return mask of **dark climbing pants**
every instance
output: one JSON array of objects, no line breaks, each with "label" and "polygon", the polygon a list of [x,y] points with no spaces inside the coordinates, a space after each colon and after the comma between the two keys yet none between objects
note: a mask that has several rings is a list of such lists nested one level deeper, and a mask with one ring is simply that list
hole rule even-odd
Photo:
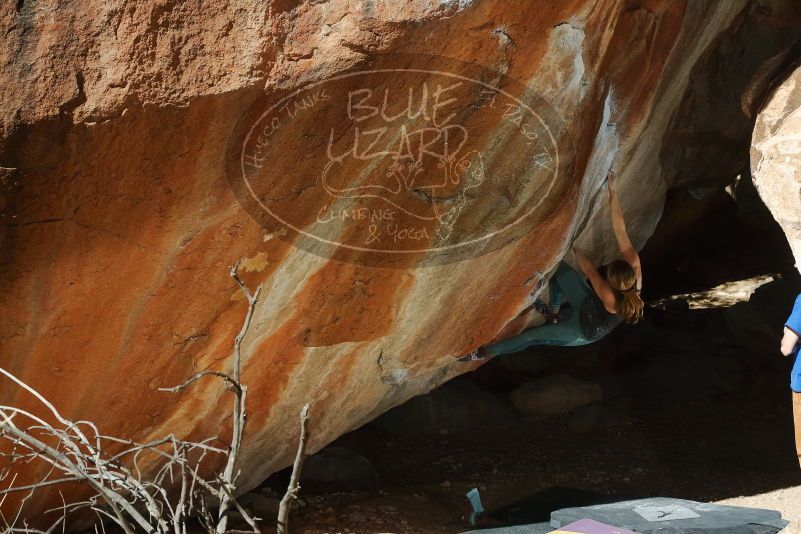
[{"label": "dark climbing pants", "polygon": [[595,341],[586,337],[580,321],[580,315],[583,305],[588,298],[596,298],[592,289],[578,272],[563,261],[549,282],[550,296],[550,305],[555,306],[566,301],[570,304],[568,317],[561,318],[566,310],[560,308],[560,318],[556,324],[547,324],[531,328],[511,338],[487,346],[487,351],[492,355],[508,354],[521,351],[528,347],[538,345],[563,346],[571,346],[584,345]]}]

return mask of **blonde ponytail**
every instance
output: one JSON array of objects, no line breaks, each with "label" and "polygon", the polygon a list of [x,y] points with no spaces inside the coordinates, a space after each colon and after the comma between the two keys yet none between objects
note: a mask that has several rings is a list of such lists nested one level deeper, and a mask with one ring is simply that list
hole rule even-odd
[{"label": "blonde ponytail", "polygon": [[644,303],[640,295],[640,291],[635,288],[629,290],[620,292],[616,291],[618,298],[618,307],[619,311],[624,317],[628,324],[635,324],[642,318],[644,309]]},{"label": "blonde ponytail", "polygon": [[644,303],[640,295],[640,291],[636,287],[636,276],[633,269],[630,264],[622,260],[615,260],[607,266],[607,280],[615,294],[618,312],[624,316],[625,321],[629,324],[635,324],[642,318],[644,309]]}]

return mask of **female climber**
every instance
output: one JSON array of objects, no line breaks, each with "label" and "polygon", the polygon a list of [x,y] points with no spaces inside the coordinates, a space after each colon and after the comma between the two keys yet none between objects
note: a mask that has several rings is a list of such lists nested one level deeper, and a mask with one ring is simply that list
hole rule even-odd
[{"label": "female climber", "polygon": [[525,330],[513,337],[483,347],[461,359],[466,360],[479,359],[517,352],[531,346],[541,345],[574,346],[589,344],[603,337],[624,320],[632,325],[642,318],[644,304],[640,296],[642,285],[642,273],[639,256],[627,233],[624,218],[616,195],[616,176],[610,171],[608,178],[609,204],[613,229],[622,257],[606,264],[604,276],[577,247],[573,248],[578,266],[590,283],[563,260],[549,282],[549,301],[547,305],[539,301],[534,305],[539,313],[547,318],[548,323]]}]

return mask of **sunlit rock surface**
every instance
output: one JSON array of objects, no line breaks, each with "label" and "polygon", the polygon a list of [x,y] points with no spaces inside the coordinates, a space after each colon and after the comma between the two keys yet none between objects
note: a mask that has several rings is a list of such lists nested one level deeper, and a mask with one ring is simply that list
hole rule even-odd
[{"label": "sunlit rock surface", "polygon": [[751,170],[754,182],[761,197],[785,233],[796,261],[796,269],[801,263],[801,191],[801,68],[790,72],[786,79],[776,87],[766,104],[759,114],[753,134],[753,143],[751,149]]},{"label": "sunlit rock surface", "polygon": [[[245,283],[264,286],[244,347],[243,381],[250,387],[242,480],[245,490],[291,462],[302,404],[311,402],[311,452],[407,399],[477,365],[454,360],[491,340],[523,309],[576,238],[598,262],[610,259],[614,251],[603,183],[610,167],[619,173],[621,199],[634,242],[641,247],[659,220],[666,190],[673,185],[723,184],[746,165],[752,113],[798,36],[798,8],[794,0],[505,2],[484,0],[451,2],[151,2],[18,0],[0,6],[0,168],[2,221],[0,279],[0,363],[48,396],[69,417],[94,420],[104,432],[143,440],[171,433],[195,438],[227,434],[229,399],[217,382],[203,382],[182,396],[158,391],[204,369],[230,370],[228,356],[247,307],[226,269],[240,258]],[[330,132],[340,155],[357,127],[376,128],[380,115],[361,122],[342,114],[342,101],[314,101],[264,146],[270,157],[259,170],[267,206],[282,205],[291,229],[258,211],[236,177],[236,143],[243,143],[258,101],[376,65],[383,67],[368,80],[376,94],[426,80],[399,74],[399,70],[453,69],[483,76],[442,109],[455,116],[431,129],[436,138],[453,123],[455,144],[471,149],[425,167],[425,188],[412,179],[417,168],[391,165],[387,158],[337,160],[332,175],[324,174]],[[370,238],[370,226],[348,218],[318,220],[331,208],[403,211],[404,222],[420,218],[412,247],[384,224],[378,243],[397,248],[386,254],[353,246]],[[527,144],[508,107],[490,107],[480,88],[509,79],[507,102],[531,103],[546,121],[534,128],[545,149],[543,159]],[[326,88],[339,97],[365,87],[340,77]],[[3,385],[3,402],[30,406],[30,399]],[[398,122],[378,147],[401,146]],[[500,230],[490,245],[480,239],[486,229]],[[457,246],[470,237],[478,243],[468,250]],[[422,53],[448,58],[427,63]],[[450,173],[437,185],[435,169]],[[430,152],[444,156],[441,140]]]}]

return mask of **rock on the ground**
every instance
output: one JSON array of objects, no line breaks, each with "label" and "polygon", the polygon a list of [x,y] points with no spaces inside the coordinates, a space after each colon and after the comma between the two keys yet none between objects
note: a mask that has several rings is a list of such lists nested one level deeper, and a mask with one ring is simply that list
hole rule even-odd
[{"label": "rock on the ground", "polygon": [[603,390],[599,384],[583,380],[567,375],[556,375],[545,377],[523,384],[515,389],[509,397],[512,402],[523,414],[538,415],[557,415],[566,414],[578,407],[597,403],[603,401]]},{"label": "rock on the ground", "polygon": [[[553,269],[576,236],[595,261],[609,261],[615,249],[605,206],[604,178],[610,166],[618,172],[620,199],[634,243],[641,247],[657,224],[669,186],[722,181],[745,164],[751,110],[798,38],[798,0],[509,2],[498,0],[431,2],[357,2],[346,0],[287,2],[124,2],[120,0],[21,0],[0,5],[0,318],[0,363],[52,400],[67,417],[95,421],[103,433],[144,441],[169,435],[224,438],[229,427],[229,396],[216,381],[203,381],[181,395],[161,391],[204,369],[231,372],[228,358],[247,307],[226,268],[242,258],[242,280],[251,287],[264,284],[242,351],[242,379],[249,387],[248,422],[240,460],[242,491],[292,462],[299,429],[297,414],[308,401],[313,423],[308,452],[318,451],[338,436],[478,365],[454,360],[491,340],[532,301],[539,280]],[[349,117],[344,100],[324,101],[353,89],[396,89],[400,76],[445,64],[481,72],[480,83],[453,87],[463,98],[428,105],[424,131],[462,135],[474,152],[412,151],[405,143],[359,143],[360,151],[345,150],[355,132],[380,132],[381,121],[393,123],[397,108],[365,118],[374,108],[357,104]],[[265,125],[247,128],[263,98],[376,65],[368,84],[343,76],[280,107]],[[234,177],[243,167],[268,174],[258,194]],[[536,105],[544,122],[521,120],[515,94]],[[33,408],[30,398],[3,384],[1,402]],[[426,165],[428,182],[418,181],[416,163],[433,153],[443,165]],[[236,136],[252,133],[253,150],[238,158]],[[20,484],[47,467],[30,464],[20,474]],[[62,505],[58,491],[34,505]],[[256,203],[272,206],[274,217],[251,211]],[[505,95],[490,85],[505,74]],[[427,95],[450,86],[437,78]],[[486,228],[499,230],[485,247]],[[422,52],[467,63],[413,55]],[[470,135],[447,121],[463,121]],[[326,151],[330,133],[337,151]],[[380,155],[392,148],[398,160]],[[64,498],[79,497],[71,486]]]},{"label": "rock on the ground", "polygon": [[472,382],[465,380],[453,380],[425,395],[416,397],[382,415],[371,424],[382,430],[395,434],[405,435],[414,434],[432,434],[449,430],[479,430],[496,426],[515,423],[519,420],[519,415],[509,403],[481,389]]},{"label": "rock on the ground", "polygon": [[304,463],[301,478],[305,481],[322,482],[326,483],[343,482],[370,483],[376,480],[377,474],[370,461],[366,458],[344,447],[331,446],[307,458]]}]

